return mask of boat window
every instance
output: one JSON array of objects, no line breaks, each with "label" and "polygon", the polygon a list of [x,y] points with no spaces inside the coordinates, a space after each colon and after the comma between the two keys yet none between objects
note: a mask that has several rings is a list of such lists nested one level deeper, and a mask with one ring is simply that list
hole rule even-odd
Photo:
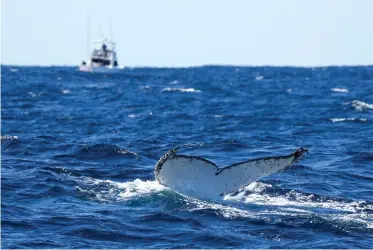
[{"label": "boat window", "polygon": [[97,58],[92,58],[92,63],[95,63],[103,66],[107,66],[110,65],[110,60],[101,59]]}]

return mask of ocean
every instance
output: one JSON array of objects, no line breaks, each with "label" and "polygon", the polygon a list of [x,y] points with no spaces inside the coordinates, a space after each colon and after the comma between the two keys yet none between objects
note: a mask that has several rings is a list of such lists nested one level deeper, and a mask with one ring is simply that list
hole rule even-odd
[{"label": "ocean", "polygon": [[[93,74],[76,71],[75,67],[23,67],[2,65],[1,77],[1,248],[371,248],[373,244],[373,119],[372,66],[303,68],[299,67],[256,67],[210,66],[182,68],[128,68],[118,75]],[[289,154],[303,146],[310,151],[301,161],[288,168],[251,184],[246,187],[215,202],[183,196],[157,183],[153,171],[155,165],[164,152],[181,145],[183,154],[201,156],[222,166],[254,158]]]}]

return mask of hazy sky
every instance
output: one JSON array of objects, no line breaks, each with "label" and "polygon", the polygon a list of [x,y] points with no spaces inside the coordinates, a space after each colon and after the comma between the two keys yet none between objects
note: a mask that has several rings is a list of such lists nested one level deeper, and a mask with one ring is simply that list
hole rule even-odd
[{"label": "hazy sky", "polygon": [[1,0],[1,63],[6,64],[37,65],[77,65],[87,57],[87,28],[86,15],[90,16],[90,39],[99,39],[110,34],[110,17],[115,41],[117,45],[119,64],[133,66],[189,66],[207,64],[262,65],[296,65],[300,66],[373,64],[373,0],[214,0],[32,0]]}]

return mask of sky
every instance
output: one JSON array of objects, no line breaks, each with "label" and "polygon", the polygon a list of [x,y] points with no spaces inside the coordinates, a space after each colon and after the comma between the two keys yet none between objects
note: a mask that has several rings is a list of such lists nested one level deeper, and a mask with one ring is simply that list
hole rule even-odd
[{"label": "sky", "polygon": [[373,65],[373,0],[217,0],[53,0],[1,0],[1,63],[13,65],[77,65],[87,58],[87,31],[89,26],[90,39],[110,38],[110,23],[111,23],[113,38],[117,44],[119,65],[130,66],[179,67],[205,65],[246,65],[250,66],[265,65],[319,66],[332,65]]}]

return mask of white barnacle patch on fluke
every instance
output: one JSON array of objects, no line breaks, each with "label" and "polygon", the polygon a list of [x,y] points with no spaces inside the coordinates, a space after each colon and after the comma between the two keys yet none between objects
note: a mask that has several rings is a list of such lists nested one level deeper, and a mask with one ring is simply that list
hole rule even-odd
[{"label": "white barnacle patch on fluke", "polygon": [[204,199],[210,199],[214,200],[223,198],[224,195],[231,193],[250,184],[251,183],[276,172],[298,161],[309,150],[300,148],[291,154],[284,156],[279,156],[254,159],[234,164],[220,168],[212,162],[201,157],[195,156],[177,155],[178,148],[169,151],[159,159],[155,167],[154,173],[157,181],[161,184],[169,187],[173,190],[184,195]]}]

